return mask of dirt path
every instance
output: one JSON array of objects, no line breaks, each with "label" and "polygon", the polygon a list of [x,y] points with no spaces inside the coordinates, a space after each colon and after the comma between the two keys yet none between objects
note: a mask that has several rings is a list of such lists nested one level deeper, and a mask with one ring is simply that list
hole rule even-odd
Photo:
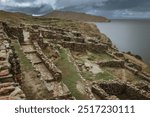
[{"label": "dirt path", "polygon": [[126,81],[125,82],[127,81],[126,76],[126,74],[125,69],[122,69],[122,81]]},{"label": "dirt path", "polygon": [[23,84],[22,87],[24,91],[24,92],[26,95],[27,99],[34,100],[38,100],[51,99],[52,95],[47,89],[44,84],[45,83],[41,82],[41,80],[37,78],[36,73],[35,73],[32,71],[28,72],[24,72],[23,74],[24,74]]}]

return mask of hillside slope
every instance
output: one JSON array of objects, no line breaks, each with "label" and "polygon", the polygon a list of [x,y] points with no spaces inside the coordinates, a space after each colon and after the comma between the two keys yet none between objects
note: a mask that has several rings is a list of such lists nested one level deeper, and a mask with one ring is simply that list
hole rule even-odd
[{"label": "hillside slope", "polygon": [[96,16],[88,14],[82,13],[73,12],[63,11],[54,11],[50,13],[44,16],[47,17],[54,17],[64,19],[76,20],[80,21],[93,22],[106,22],[110,21],[106,18],[101,16]]}]

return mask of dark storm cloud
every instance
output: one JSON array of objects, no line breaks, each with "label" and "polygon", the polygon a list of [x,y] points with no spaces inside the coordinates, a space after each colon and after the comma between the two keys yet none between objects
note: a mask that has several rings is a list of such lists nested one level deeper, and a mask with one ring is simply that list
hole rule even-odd
[{"label": "dark storm cloud", "polygon": [[47,13],[53,9],[51,4],[52,2],[51,3],[49,2],[54,0],[42,0],[44,1],[38,0],[31,0],[33,1],[29,0],[0,0],[0,9],[10,11],[17,12],[21,12],[29,14],[35,14],[39,15]]},{"label": "dark storm cloud", "polygon": [[[27,2],[31,2],[31,0],[12,0],[15,2],[20,3]],[[34,1],[36,0],[32,0],[32,2]]]},{"label": "dark storm cloud", "polygon": [[106,10],[117,10],[128,9],[132,9],[136,11],[141,11],[142,8],[144,11],[150,10],[149,4],[150,6],[150,1],[148,0],[109,0],[104,2],[104,6],[102,8]]},{"label": "dark storm cloud", "polygon": [[74,11],[83,12],[97,15],[101,15],[105,16],[109,18],[130,18],[134,17],[136,18],[140,17],[145,18],[150,18],[150,0],[0,0],[0,9],[4,10],[13,11],[18,11],[30,14],[45,14],[53,10],[57,10]]}]

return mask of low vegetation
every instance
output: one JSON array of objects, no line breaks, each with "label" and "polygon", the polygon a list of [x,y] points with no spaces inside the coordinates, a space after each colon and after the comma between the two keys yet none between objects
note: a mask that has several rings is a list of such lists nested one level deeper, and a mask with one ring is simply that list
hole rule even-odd
[{"label": "low vegetation", "polygon": [[113,58],[107,54],[105,53],[94,53],[88,52],[88,59],[93,61],[106,60],[112,60]]},{"label": "low vegetation", "polygon": [[80,77],[77,71],[75,66],[74,66],[73,62],[69,61],[68,58],[67,50],[63,48],[64,49],[61,49],[59,50],[60,54],[60,58],[57,62],[56,60],[56,66],[61,69],[62,73],[62,77],[63,77],[62,81],[67,85],[70,90],[72,94],[72,95],[76,97],[76,99],[84,99],[83,95],[78,91],[76,87],[77,83],[78,80],[79,82],[80,78]]},{"label": "low vegetation", "polygon": [[25,71],[28,71],[33,70],[33,67],[29,60],[27,59],[25,55],[21,49],[21,48],[18,41],[14,40],[16,41],[12,41],[12,45],[13,45],[16,51],[18,56],[19,56],[22,69]]}]

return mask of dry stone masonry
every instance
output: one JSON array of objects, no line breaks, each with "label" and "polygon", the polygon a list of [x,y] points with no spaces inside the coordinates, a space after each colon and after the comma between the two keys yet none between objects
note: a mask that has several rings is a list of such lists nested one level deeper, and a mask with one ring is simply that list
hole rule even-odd
[{"label": "dry stone masonry", "polygon": [[[58,45],[69,49],[74,52],[81,53],[86,53],[87,51],[98,54],[103,53],[107,55],[112,57],[114,59],[108,60],[102,60],[92,61],[96,67],[92,67],[94,69],[98,67],[101,73],[105,72],[101,69],[106,67],[111,68],[118,68],[130,71],[133,74],[140,78],[144,81],[148,83],[148,84],[143,83],[134,85],[130,82],[124,82],[119,80],[107,81],[103,81],[99,80],[92,83],[83,78],[82,79],[88,84],[83,84],[90,87],[88,88],[92,96],[94,93],[98,99],[114,100],[115,99],[146,99],[144,100],[150,99],[150,89],[149,85],[150,81],[150,76],[148,73],[144,72],[142,67],[129,59],[126,60],[125,53],[119,52],[117,48],[113,45],[109,38],[102,33],[100,37],[89,37],[82,33],[77,31],[69,30],[52,26],[33,25],[21,24],[20,27],[15,26],[11,26],[11,27],[4,22],[0,22],[0,99],[26,99],[25,95],[21,88],[22,80],[22,73],[19,59],[17,53],[15,49],[12,45],[11,42],[13,39],[18,40],[20,45],[21,49],[25,55],[25,57],[29,60],[31,65],[32,65],[37,77],[44,85],[50,94],[52,94],[50,98],[53,99],[75,99],[66,85],[62,82],[62,78],[63,74],[60,69],[56,66],[52,60],[42,51],[48,47],[50,47]],[[56,48],[52,48],[55,49],[53,57],[57,59],[59,57],[59,53]],[[79,67],[79,73],[82,76],[80,72],[82,72]],[[26,34],[23,33],[26,32]]]},{"label": "dry stone masonry", "polygon": [[140,89],[134,85],[130,84],[131,83],[126,83],[119,81],[101,81],[99,82],[94,82],[92,86],[92,89],[93,93],[97,94],[100,98],[100,99],[104,99],[105,100],[110,99],[110,97],[115,95],[116,99],[126,99],[139,100],[143,99],[144,100],[148,100],[150,99],[150,95],[149,90],[147,87],[146,89],[142,88]]},{"label": "dry stone masonry", "polygon": [[0,24],[0,99],[5,99],[3,100],[9,99],[7,100],[16,99],[25,99],[26,97],[21,88],[21,84],[22,82],[21,77],[22,79],[21,72],[20,63],[17,55],[14,49],[12,45],[11,47],[11,41],[7,36],[4,31],[4,25],[1,21]]}]

